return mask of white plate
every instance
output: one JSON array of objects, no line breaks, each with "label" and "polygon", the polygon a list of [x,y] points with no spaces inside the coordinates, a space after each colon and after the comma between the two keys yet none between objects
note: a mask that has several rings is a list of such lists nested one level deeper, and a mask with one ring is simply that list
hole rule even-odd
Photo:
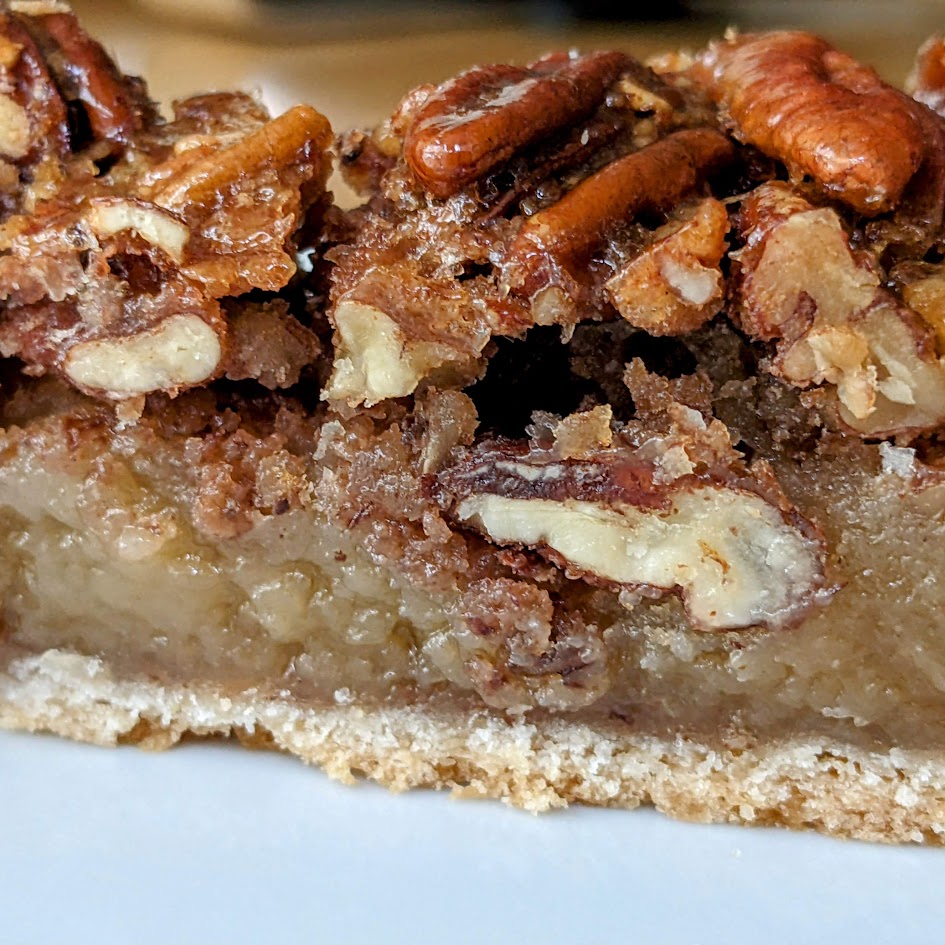
[{"label": "white plate", "polygon": [[451,800],[447,795],[421,791],[395,797],[371,784],[349,789],[287,757],[220,744],[191,744],[157,755],[133,749],[103,750],[46,737],[0,733],[0,941],[5,945],[64,942],[73,945],[187,945],[191,943],[343,943],[477,945],[639,942],[643,945],[796,945],[892,942],[902,945],[936,943],[945,922],[945,850],[867,845],[778,830],[681,824],[649,810],[631,812],[575,809],[536,818],[492,802]]}]

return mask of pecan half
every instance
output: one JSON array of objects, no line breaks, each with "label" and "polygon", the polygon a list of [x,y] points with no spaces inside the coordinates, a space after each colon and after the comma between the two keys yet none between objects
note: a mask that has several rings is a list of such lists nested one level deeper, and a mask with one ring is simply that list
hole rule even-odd
[{"label": "pecan half", "polygon": [[639,66],[630,57],[618,52],[602,52],[581,56],[551,55],[524,68],[505,65],[479,67],[466,72],[438,88],[417,112],[404,140],[404,159],[421,185],[434,197],[450,197],[529,144],[590,114],[600,103],[606,90],[622,72]]},{"label": "pecan half", "polygon": [[826,41],[804,32],[782,32],[760,35],[748,34],[710,45],[692,72],[719,104],[737,136],[785,164],[795,181],[811,176],[825,192],[864,214],[878,214],[894,207],[922,161],[926,149],[922,129],[909,98],[881,81],[875,71],[831,47]]},{"label": "pecan half", "polygon": [[713,198],[708,198],[656,232],[655,241],[610,279],[606,284],[606,290],[616,309],[629,323],[654,335],[680,334],[697,328],[721,311],[724,295],[724,278],[719,266],[726,248],[729,220],[725,205]]},{"label": "pecan half", "polygon": [[814,527],[789,507],[772,482],[719,470],[696,472],[679,468],[681,456],[674,459],[675,475],[661,477],[653,438],[642,448],[616,447],[573,459],[562,459],[554,451],[506,441],[484,442],[456,454],[456,462],[437,476],[438,498],[455,522],[478,531],[497,544],[532,548],[564,569],[567,576],[610,587],[644,588],[681,594],[692,623],[701,630],[732,630],[755,626],[780,627],[798,620],[824,587],[825,545]]},{"label": "pecan half", "polygon": [[724,136],[715,130],[705,128],[678,131],[606,166],[583,181],[556,203],[527,219],[515,239],[509,253],[510,284],[517,293],[531,296],[551,285],[567,286],[582,280],[580,271],[610,231],[642,212],[667,212],[687,193],[734,158],[734,147]]},{"label": "pecan half", "polygon": [[868,258],[854,253],[836,211],[812,206],[786,184],[771,183],[760,186],[741,204],[740,229],[746,247],[731,256],[735,262],[736,313],[744,330],[754,338],[777,341],[777,354],[769,366],[773,373],[799,388],[825,383],[835,387],[841,419],[848,427],[865,436],[888,436],[930,429],[945,420],[945,364],[936,356],[933,330],[882,287],[880,277]]}]

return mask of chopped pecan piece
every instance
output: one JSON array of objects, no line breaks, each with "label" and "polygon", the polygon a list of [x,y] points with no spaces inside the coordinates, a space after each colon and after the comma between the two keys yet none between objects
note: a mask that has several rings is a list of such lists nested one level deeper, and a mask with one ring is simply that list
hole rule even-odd
[{"label": "chopped pecan piece", "polygon": [[[371,406],[386,399],[402,397],[414,392],[423,379],[432,378],[443,384],[469,382],[479,374],[478,359],[491,334],[481,320],[463,310],[461,288],[444,289],[405,268],[405,278],[399,288],[399,298],[393,299],[378,274],[366,278],[353,292],[339,300],[333,310],[335,359],[330,380],[322,395],[323,399],[347,403],[350,407]],[[393,267],[388,276],[395,276],[399,269]]]},{"label": "chopped pecan piece", "polygon": [[940,115],[945,115],[945,39],[940,36],[933,36],[928,39],[918,51],[914,68],[907,81],[906,88],[916,100],[925,104]]},{"label": "chopped pecan piece", "polygon": [[643,449],[621,445],[565,460],[553,450],[505,441],[482,442],[471,449],[457,451],[455,463],[438,474],[438,498],[456,523],[475,529],[495,543],[534,549],[564,569],[567,576],[610,587],[645,588],[681,594],[692,623],[703,630],[734,630],[753,626],[780,627],[799,619],[824,586],[824,544],[814,528],[790,508],[771,481],[720,469],[698,471],[694,463],[680,464],[686,450],[677,442],[665,450],[678,449],[673,476],[660,476],[658,443],[652,437]]},{"label": "chopped pecan piece", "polygon": [[924,158],[926,147],[921,125],[909,97],[882,82],[875,71],[831,47],[825,40],[803,32],[779,32],[760,35],[748,34],[711,44],[693,71],[720,106],[737,136],[784,163],[796,182],[810,175],[826,193],[865,214],[876,214],[894,208]]},{"label": "chopped pecan piece", "polygon": [[734,158],[734,148],[724,136],[715,130],[707,128],[677,131],[639,151],[617,160],[583,181],[558,202],[527,219],[516,237],[509,254],[510,283],[518,293],[532,296],[550,286],[570,287],[583,281],[580,270],[588,264],[591,255],[611,231],[643,211],[666,212],[673,208],[680,199]]},{"label": "chopped pecan piece", "polygon": [[611,445],[613,438],[612,424],[613,414],[611,405],[601,405],[588,410],[571,414],[553,425],[554,450],[562,459],[570,459],[592,454]]},{"label": "chopped pecan piece", "polygon": [[939,354],[945,354],[945,272],[940,265],[918,263],[897,267],[891,274],[901,285],[901,293],[904,301],[914,311],[931,327],[935,334]]},{"label": "chopped pecan piece", "polygon": [[[52,13],[28,18],[26,24],[32,29],[54,74],[58,88],[68,107],[81,109],[94,141],[109,141],[124,145],[143,127],[145,118],[153,118],[150,104],[142,94],[141,86],[137,82],[122,75],[100,44],[87,35],[72,13]],[[75,151],[85,143],[81,138],[71,144]]]},{"label": "chopped pecan piece", "polygon": [[63,374],[79,389],[119,400],[160,390],[173,392],[205,382],[216,374],[222,357],[221,326],[197,313],[178,314],[174,312],[152,326],[137,330],[127,335],[114,335],[87,341],[79,341],[68,350],[62,365]]},{"label": "chopped pecan piece", "polygon": [[125,145],[155,114],[138,80],[122,75],[100,45],[89,37],[63,4],[15,4],[0,11],[0,155],[31,165],[48,155],[62,157],[95,144],[102,145],[96,155],[97,160]]},{"label": "chopped pecan piece", "polygon": [[0,219],[19,205],[21,176],[19,168],[37,163],[48,153],[58,154],[67,152],[69,140],[66,107],[35,42],[24,26],[21,17],[0,8],[0,170],[6,169],[0,176]]},{"label": "chopped pecan piece", "polygon": [[606,289],[616,309],[629,323],[654,335],[680,334],[697,328],[721,311],[724,295],[724,278],[719,265],[725,252],[729,221],[725,205],[713,198],[707,198],[681,218],[675,220],[655,232],[655,241],[607,282]]},{"label": "chopped pecan piece", "polygon": [[814,207],[783,183],[768,183],[757,189],[742,203],[740,229],[746,245],[735,255],[737,314],[744,329],[754,338],[777,341],[777,353],[770,366],[774,374],[799,387],[825,383],[836,386],[840,416],[846,425],[864,436],[888,436],[930,429],[945,420],[945,365],[936,355],[932,330],[882,286],[880,276],[867,258],[854,253],[836,211]]},{"label": "chopped pecan piece", "polygon": [[618,52],[601,52],[583,56],[551,55],[524,68],[502,65],[474,68],[447,82],[428,98],[416,114],[404,142],[405,160],[422,186],[435,197],[448,198],[488,172],[523,147],[587,116],[599,105],[608,87],[624,72],[638,65],[630,57]]},{"label": "chopped pecan piece", "polygon": [[283,287],[295,272],[293,234],[301,224],[303,211],[324,185],[329,168],[327,149],[331,142],[331,130],[326,118],[308,106],[297,106],[281,116],[254,127],[233,141],[224,136],[216,141],[193,142],[194,147],[177,147],[169,162],[153,168],[137,192],[157,205],[176,213],[187,222],[194,234],[190,258],[182,270],[190,277],[202,283],[213,297],[240,294],[254,288],[275,291]]}]

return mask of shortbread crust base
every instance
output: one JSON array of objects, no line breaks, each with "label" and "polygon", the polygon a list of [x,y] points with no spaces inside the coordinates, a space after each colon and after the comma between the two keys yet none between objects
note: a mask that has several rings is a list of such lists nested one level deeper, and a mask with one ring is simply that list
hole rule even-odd
[{"label": "shortbread crust base", "polygon": [[686,737],[660,738],[634,732],[628,723],[589,723],[561,717],[511,718],[484,709],[426,705],[374,708],[347,706],[311,707],[249,691],[227,696],[207,685],[163,686],[150,681],[116,679],[102,661],[49,649],[45,654],[15,659],[0,676],[0,727],[50,732],[99,745],[137,744],[146,748],[168,748],[186,734],[236,736],[292,754],[346,783],[362,774],[393,790],[421,787],[447,788],[464,795],[498,798],[535,813],[576,802],[629,809],[647,803],[672,816],[691,821],[781,825],[816,829],[838,836],[886,842],[945,842],[945,759],[940,752],[908,751],[869,752],[823,738],[797,738],[740,748],[715,747]]}]

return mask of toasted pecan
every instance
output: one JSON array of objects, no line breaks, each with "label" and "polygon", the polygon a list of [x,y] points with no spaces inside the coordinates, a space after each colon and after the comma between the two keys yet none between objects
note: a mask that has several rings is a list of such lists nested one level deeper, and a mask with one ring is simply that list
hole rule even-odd
[{"label": "toasted pecan", "polygon": [[726,137],[712,128],[680,130],[638,151],[613,162],[583,181],[558,202],[528,218],[515,238],[509,253],[511,284],[517,293],[531,296],[544,287],[575,276],[577,269],[588,262],[590,256],[612,228],[627,222],[642,211],[664,212],[669,210],[687,193],[734,158],[734,148]]},{"label": "toasted pecan", "polygon": [[[65,104],[36,43],[23,24],[23,18],[0,10],[0,34],[3,44],[4,54],[0,59],[0,99],[6,100],[5,129],[0,134],[0,152],[11,159],[30,159],[48,150],[65,153],[69,144],[69,133]],[[10,133],[9,116],[14,106],[23,111],[27,120],[27,138],[23,141],[18,133],[15,141]]]},{"label": "toasted pecan", "polygon": [[743,329],[754,338],[777,341],[776,356],[767,364],[771,372],[799,388],[825,383],[835,392],[844,426],[866,437],[903,435],[936,428],[945,420],[945,364],[937,357],[932,329],[883,286],[873,258],[851,250],[847,233],[834,209],[814,207],[783,182],[770,182],[754,190],[742,203],[739,228],[746,247],[733,256],[735,262],[734,309]]},{"label": "toasted pecan", "polygon": [[874,70],[831,47],[825,40],[803,32],[779,32],[767,34],[748,34],[710,45],[693,71],[720,106],[736,136],[785,163],[794,180],[812,177],[825,192],[864,214],[876,214],[894,208],[922,161],[926,150],[922,127],[907,96],[883,82]]},{"label": "toasted pecan", "polygon": [[82,29],[74,14],[54,13],[29,19],[42,44],[53,47],[46,51],[47,62],[62,63],[59,67],[53,66],[60,90],[67,101],[82,104],[94,139],[127,143],[133,134],[144,126],[144,117],[142,113],[143,98],[135,84],[122,74],[103,48]]},{"label": "toasted pecan", "polygon": [[756,477],[724,468],[702,469],[686,449],[688,437],[649,437],[635,450],[624,443],[565,460],[557,452],[518,442],[484,441],[469,449],[457,450],[453,464],[439,473],[435,492],[452,520],[480,532],[497,544],[531,548],[564,570],[568,577],[607,587],[646,588],[652,593],[675,591],[681,595],[694,626],[704,630],[728,630],[761,625],[775,628],[797,621],[825,586],[825,547],[818,530],[790,507],[771,478],[762,469]]},{"label": "toasted pecan", "polygon": [[325,118],[303,105],[274,120],[247,95],[214,94],[177,104],[175,121],[165,122],[152,109],[138,80],[122,75],[103,49],[83,32],[73,16],[50,4],[5,6],[0,23],[0,117],[29,125],[25,143],[0,138],[2,155],[43,166],[15,175],[13,197],[2,202],[9,214],[0,233],[0,353],[22,359],[29,373],[55,372],[86,393],[112,400],[138,399],[155,389],[173,393],[212,380],[228,368],[276,383],[288,383],[319,349],[289,315],[282,322],[305,343],[292,348],[295,363],[285,371],[241,364],[238,351],[228,352],[228,327],[218,299],[256,289],[279,291],[295,273],[295,237],[314,202],[321,200],[330,162],[327,153],[332,133]]},{"label": "toasted pecan", "polygon": [[404,159],[422,186],[435,197],[449,197],[497,166],[521,148],[588,115],[597,107],[607,89],[622,72],[638,65],[630,57],[618,52],[602,52],[581,56],[551,55],[524,68],[504,65],[474,68],[440,87],[418,110],[404,140]]},{"label": "toasted pecan", "polygon": [[613,276],[606,284],[608,294],[615,307],[629,323],[654,335],[674,335],[694,330],[721,311],[724,298],[724,280],[720,264],[725,252],[729,221],[725,205],[710,196],[656,232],[654,242]]},{"label": "toasted pecan", "polygon": [[169,180],[150,194],[156,204],[186,213],[208,206],[236,182],[256,174],[270,166],[277,167],[307,159],[317,164],[321,152],[331,143],[332,133],[327,119],[310,106],[299,105],[263,125],[223,150],[216,150]]},{"label": "toasted pecan", "polygon": [[945,39],[941,36],[931,36],[918,50],[914,67],[906,83],[906,88],[916,100],[925,104],[941,115],[945,115]]}]

